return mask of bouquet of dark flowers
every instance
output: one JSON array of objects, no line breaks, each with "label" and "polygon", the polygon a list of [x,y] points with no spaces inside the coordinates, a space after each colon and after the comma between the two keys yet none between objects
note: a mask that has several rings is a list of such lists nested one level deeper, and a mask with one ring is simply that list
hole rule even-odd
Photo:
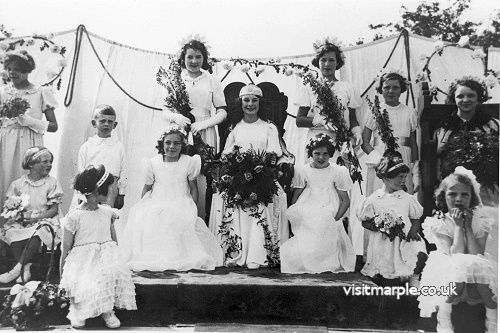
[{"label": "bouquet of dark flowers", "polygon": [[377,124],[377,130],[382,142],[386,145],[386,151],[396,151],[400,147],[397,143],[397,138],[394,137],[393,132],[387,111],[385,108],[382,112],[380,109],[380,102],[378,97],[379,96],[375,95],[373,104],[368,98],[366,98],[369,106]]},{"label": "bouquet of dark flowers", "polygon": [[[167,70],[162,67],[160,67],[156,75],[157,83],[167,89],[167,95],[164,101],[164,105],[175,112],[179,113],[188,118],[193,122],[195,121],[193,114],[191,112],[192,109],[189,103],[189,96],[187,92],[185,84],[181,77],[181,67],[177,61],[172,60]],[[189,128],[185,129],[189,131]]]},{"label": "bouquet of dark flowers", "polygon": [[29,102],[24,99],[17,97],[7,100],[1,104],[0,111],[0,117],[13,118],[14,118],[22,114],[23,114],[31,107]]},{"label": "bouquet of dark flowers", "polygon": [[23,286],[19,284],[14,285],[9,294],[5,296],[0,314],[0,318],[2,325],[8,326],[13,325],[16,330],[20,331],[49,329],[49,324],[58,322],[66,316],[70,301],[66,294],[64,289],[60,289],[58,285],[47,282],[34,281],[30,281]]},{"label": "bouquet of dark flowers", "polygon": [[[336,128],[336,140],[335,149],[344,155],[349,164],[348,168],[353,182],[358,182],[361,188],[362,175],[360,171],[361,167],[357,157],[351,145],[352,132],[347,127],[344,118],[345,107],[340,101],[326,82],[320,82],[312,72],[309,71],[303,74],[303,81],[304,85],[309,85],[314,93],[317,97],[317,102],[321,108],[320,114],[324,116],[327,122],[335,128]],[[342,165],[346,164],[340,158],[337,163]]]},{"label": "bouquet of dark flowers", "polygon": [[362,226],[367,229],[373,231],[377,231],[382,233],[389,237],[391,243],[397,236],[402,240],[406,240],[406,236],[404,232],[404,228],[405,224],[401,216],[399,216],[395,211],[389,211],[378,214],[371,218],[366,219],[362,221]]},{"label": "bouquet of dark flowers", "polygon": [[276,163],[277,159],[276,154],[264,152],[259,152],[252,149],[240,153],[239,147],[235,145],[235,149],[230,153],[221,157],[221,163],[220,179],[217,183],[217,188],[225,200],[228,206],[238,206],[244,208],[256,206],[260,203],[266,205],[271,202],[274,195],[279,191],[275,181],[277,177],[277,167]]},{"label": "bouquet of dark flowers", "polygon": [[492,187],[499,184],[499,133],[495,131],[487,132],[480,130],[473,131],[465,130],[461,130],[450,136],[443,149],[441,160],[441,171],[443,178],[453,172],[457,166],[462,166],[472,171],[481,185]]}]

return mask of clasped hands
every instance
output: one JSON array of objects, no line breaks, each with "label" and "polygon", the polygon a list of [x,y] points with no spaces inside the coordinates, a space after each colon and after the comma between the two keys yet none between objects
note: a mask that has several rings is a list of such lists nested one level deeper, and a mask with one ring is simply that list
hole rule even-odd
[{"label": "clasped hands", "polygon": [[455,223],[455,225],[462,228],[465,227],[466,229],[471,228],[472,222],[473,213],[471,209],[457,208],[451,208],[449,212],[450,216],[453,220]]}]

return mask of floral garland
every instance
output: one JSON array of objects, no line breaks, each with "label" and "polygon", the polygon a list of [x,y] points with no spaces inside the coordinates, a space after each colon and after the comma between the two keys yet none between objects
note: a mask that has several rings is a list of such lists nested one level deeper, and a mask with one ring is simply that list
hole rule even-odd
[{"label": "floral garland", "polygon": [[[361,188],[362,175],[360,171],[361,166],[357,157],[352,148],[351,143],[352,134],[347,127],[344,118],[345,107],[336,96],[326,82],[322,83],[316,78],[314,74],[310,72],[303,73],[303,81],[304,85],[309,85],[312,89],[313,93],[317,96],[317,101],[321,108],[320,114],[326,117],[326,121],[337,128],[336,135],[336,142],[334,146],[336,150],[342,153],[346,158],[349,163],[349,169],[351,178],[353,182],[358,182]],[[344,159],[339,158],[336,164],[345,165]]]},{"label": "floral garland", "polygon": [[[167,95],[164,101],[166,107],[171,109],[175,112],[179,113],[194,122],[194,117],[191,112],[192,109],[189,103],[189,96],[187,92],[185,84],[181,76],[181,67],[176,60],[172,60],[167,71],[161,65],[156,75],[157,83],[167,89]],[[162,81],[165,77],[166,82]]]},{"label": "floral garland", "polygon": [[[7,52],[16,50],[17,47],[29,46],[33,46],[37,41],[41,43],[40,51],[48,50],[54,54],[58,55],[62,58],[58,60],[57,64],[59,68],[57,70],[52,68],[48,69],[46,74],[49,80],[41,86],[48,86],[57,81],[56,87],[59,91],[62,81],[61,75],[67,65],[66,58],[65,60],[66,47],[58,45],[52,41],[55,35],[51,33],[47,35],[39,35],[35,34],[31,36],[19,38],[17,37],[12,37],[12,33],[5,29],[4,25],[0,25],[0,33],[4,37],[0,37],[0,63],[3,63]],[[10,80],[6,72],[2,71],[0,75],[5,85]]]},{"label": "floral garland", "polygon": [[366,99],[369,106],[377,124],[377,130],[380,137],[382,141],[386,147],[386,151],[396,151],[399,147],[396,141],[399,140],[394,137],[392,127],[389,118],[387,110],[380,111],[380,103],[379,99],[377,95],[375,95],[373,104],[367,96]]},{"label": "floral garland", "polygon": [[451,135],[443,147],[441,169],[443,177],[453,172],[457,166],[462,166],[472,171],[480,184],[493,188],[495,184],[499,185],[499,177],[498,173],[499,165],[499,132],[492,129],[489,133],[481,129],[471,130],[463,129]]},{"label": "floral garland", "polygon": [[371,218],[368,218],[362,221],[362,226],[367,229],[376,232],[380,232],[388,237],[391,242],[398,236],[401,240],[405,240],[406,236],[404,232],[404,228],[405,224],[401,216],[397,215],[393,210],[379,214],[378,214]]},{"label": "floral garland", "polygon": [[279,246],[277,241],[273,241],[273,238],[269,229],[269,225],[266,217],[262,217],[263,210],[259,211],[257,206],[255,206],[250,208],[250,216],[257,219],[257,225],[260,225],[263,229],[264,234],[265,238],[264,249],[265,247],[267,255],[266,258],[266,262],[270,268],[280,267],[280,257]]},{"label": "floral garland", "polygon": [[241,242],[241,237],[237,234],[234,233],[234,228],[231,227],[233,220],[234,207],[226,207],[226,211],[225,211],[218,229],[217,234],[220,235],[222,242],[221,246],[224,252],[224,261],[225,263],[230,259],[234,258],[234,256],[238,256],[241,251],[242,247]]},{"label": "floral garland", "polygon": [[[443,41],[439,40],[434,43],[434,52],[429,56],[423,54],[419,57],[422,62],[425,62],[421,73],[417,74],[415,82],[427,82],[432,83],[431,75],[431,71],[429,68],[430,62],[435,55],[442,56],[444,49],[450,47],[457,47],[466,48],[472,50],[473,52],[471,56],[474,59],[481,59],[484,67],[484,76],[482,80],[488,88],[492,88],[499,84],[500,80],[500,71],[496,71],[486,68],[486,64],[484,58],[487,56],[481,48],[473,49],[469,44],[469,36],[462,36],[458,42],[445,45]],[[437,96],[439,92],[447,96],[447,93],[435,85],[430,84],[429,90],[433,99],[437,101]]]}]

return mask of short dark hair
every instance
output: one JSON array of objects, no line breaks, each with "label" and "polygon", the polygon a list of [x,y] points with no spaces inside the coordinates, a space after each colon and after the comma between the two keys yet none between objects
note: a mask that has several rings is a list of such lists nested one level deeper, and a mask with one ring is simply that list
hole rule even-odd
[{"label": "short dark hair", "polygon": [[[92,165],[87,166],[83,171],[77,174],[74,181],[73,188],[83,194],[88,193],[92,193],[96,189],[97,183],[104,175],[106,171],[105,167],[101,164],[96,166]],[[109,175],[101,186],[97,188],[97,193],[101,195],[108,196],[108,188],[114,181],[114,177],[110,172]]]},{"label": "short dark hair", "polygon": [[318,68],[319,68],[319,59],[325,55],[327,53],[331,52],[335,52],[336,60],[336,70],[340,69],[344,64],[345,63],[343,55],[343,51],[337,46],[333,44],[329,43],[327,43],[321,47],[320,51],[316,54],[312,60],[312,65]]},{"label": "short dark hair", "polygon": [[[393,154],[389,154],[384,156],[379,163],[375,169],[377,177],[381,179],[390,179],[394,178],[400,174],[405,173],[409,173],[410,171],[408,166],[404,163],[402,158]],[[393,167],[397,167],[393,169]]]},{"label": "short dark hair", "polygon": [[163,132],[159,139],[157,141],[157,145],[154,147],[158,150],[158,154],[163,155],[161,156],[165,155],[164,142],[164,140],[167,135],[174,134],[178,134],[181,138],[181,149],[180,154],[186,154],[187,150],[187,145],[186,138],[182,132],[175,130],[171,130],[173,131]]},{"label": "short dark hair", "polygon": [[[228,112],[228,118],[230,122],[233,127],[243,119],[244,113],[242,107],[242,98],[238,97],[233,104],[229,107]],[[259,109],[256,115],[262,120],[266,121],[268,120],[266,107],[263,102],[263,97],[257,97],[259,101]]]},{"label": "short dark hair", "polygon": [[450,85],[447,96],[446,103],[456,105],[455,97],[455,93],[459,85],[460,86],[464,86],[469,88],[476,92],[478,96],[478,103],[482,103],[486,102],[489,98],[486,85],[475,78],[470,76],[466,76],[460,78],[456,80]]},{"label": "short dark hair", "polygon": [[379,84],[376,90],[379,94],[382,94],[382,87],[384,82],[390,80],[397,80],[399,83],[401,89],[401,93],[405,93],[407,89],[405,80],[400,74],[396,73],[387,73],[382,76],[379,82]]},{"label": "short dark hair", "polygon": [[15,62],[19,65],[21,73],[31,73],[35,68],[35,62],[33,58],[28,52],[24,50],[19,50],[21,51],[11,52],[7,53],[4,60],[4,68],[5,68],[10,64],[14,62]]},{"label": "short dark hair", "polygon": [[203,57],[203,63],[201,67],[202,69],[207,70],[211,70],[211,67],[208,61],[208,52],[206,46],[202,42],[195,40],[191,40],[183,46],[180,54],[178,60],[179,65],[183,68],[186,68],[185,61],[185,57],[188,49],[192,49],[201,52],[201,53]]}]

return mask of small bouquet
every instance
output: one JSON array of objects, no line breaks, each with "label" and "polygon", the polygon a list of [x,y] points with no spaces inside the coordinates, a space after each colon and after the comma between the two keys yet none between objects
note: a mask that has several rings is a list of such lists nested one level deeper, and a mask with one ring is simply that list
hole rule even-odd
[{"label": "small bouquet", "polygon": [[59,288],[59,286],[48,282],[30,281],[23,286],[19,284],[14,285],[11,289],[9,294],[5,296],[0,314],[1,325],[12,326],[19,331],[49,329],[49,324],[60,322],[66,316],[70,301],[64,289]]},{"label": "small bouquet", "polygon": [[24,99],[17,97],[5,101],[1,106],[0,109],[0,117],[14,118],[20,115],[25,113],[31,106],[30,106],[29,102]]},{"label": "small bouquet", "polygon": [[191,112],[192,109],[189,103],[189,96],[187,92],[185,84],[181,76],[181,67],[176,60],[172,60],[167,70],[162,67],[160,67],[156,75],[157,79],[157,83],[167,89],[167,95],[164,100],[165,106],[182,115],[188,118],[193,122],[195,121],[193,114]]},{"label": "small bouquet", "polygon": [[394,237],[398,237],[402,240],[406,240],[406,236],[404,232],[404,228],[405,224],[403,221],[402,217],[393,211],[384,212],[375,216],[371,218],[366,219],[362,221],[362,226],[367,229],[373,231],[378,231],[388,236],[391,242],[396,238]]},{"label": "small bouquet", "polygon": [[259,152],[252,149],[240,153],[239,147],[235,145],[235,149],[230,153],[221,157],[220,172],[219,170],[220,179],[216,180],[216,184],[217,188],[225,200],[228,206],[238,206],[244,208],[256,207],[260,203],[266,205],[271,202],[274,195],[279,191],[275,181],[277,177],[277,167],[276,163],[277,159],[275,153]]},{"label": "small bouquet", "polygon": [[9,196],[4,203],[3,210],[1,216],[7,219],[12,219],[17,222],[23,218],[22,214],[26,211],[26,207],[28,206],[30,198],[28,194],[22,194],[19,196]]}]

